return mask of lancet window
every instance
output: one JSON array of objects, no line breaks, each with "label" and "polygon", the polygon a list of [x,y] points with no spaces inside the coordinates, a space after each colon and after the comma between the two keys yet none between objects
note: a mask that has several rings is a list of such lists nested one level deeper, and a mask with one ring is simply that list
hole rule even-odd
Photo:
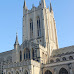
[{"label": "lancet window", "polygon": [[30,38],[33,38],[33,22],[31,18],[30,21]]},{"label": "lancet window", "polygon": [[41,28],[40,19],[41,18],[37,17],[37,36],[40,37],[41,37]]}]

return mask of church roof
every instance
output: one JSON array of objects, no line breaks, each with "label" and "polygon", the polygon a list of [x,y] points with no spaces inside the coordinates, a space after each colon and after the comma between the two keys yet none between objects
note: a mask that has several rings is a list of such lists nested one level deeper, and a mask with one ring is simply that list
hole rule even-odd
[{"label": "church roof", "polygon": [[15,49],[8,51],[0,53],[0,57],[3,56],[10,54],[12,54],[12,51]]},{"label": "church roof", "polygon": [[70,46],[68,47],[60,48],[56,50],[53,50],[51,57],[52,56],[57,56],[66,55],[74,53],[74,46]]}]

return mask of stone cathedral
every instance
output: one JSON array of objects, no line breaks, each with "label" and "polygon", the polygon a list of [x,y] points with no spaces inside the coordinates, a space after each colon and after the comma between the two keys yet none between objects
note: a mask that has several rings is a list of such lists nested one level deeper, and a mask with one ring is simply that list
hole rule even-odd
[{"label": "stone cathedral", "polygon": [[13,50],[1,53],[0,54],[0,74],[74,74],[74,46],[71,46],[63,48],[58,48],[58,42],[57,38],[56,25],[54,17],[54,15],[51,3],[50,4],[50,9],[46,7],[46,3],[45,0],[41,0],[38,7],[36,7],[33,5],[31,10],[30,10],[27,8],[25,0],[24,0],[23,11],[23,18],[22,33],[23,31],[22,36],[22,43],[20,46],[18,39],[18,35],[16,35],[16,40],[14,45],[14,49]]}]

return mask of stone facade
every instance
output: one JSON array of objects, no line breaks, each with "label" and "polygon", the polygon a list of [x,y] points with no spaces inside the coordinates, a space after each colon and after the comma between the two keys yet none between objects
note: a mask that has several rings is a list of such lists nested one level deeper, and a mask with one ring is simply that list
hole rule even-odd
[{"label": "stone facade", "polygon": [[26,3],[24,0],[23,13],[23,19],[22,32],[23,30],[22,37],[22,43],[20,46],[18,41],[18,37],[16,34],[16,40],[14,45],[14,49],[13,50],[1,53],[0,54],[0,74],[74,74],[74,46],[66,47],[67,48],[62,48],[58,49],[58,42],[57,38],[56,25],[53,12],[52,7],[50,2],[50,11],[48,7],[47,9],[46,6],[45,0],[41,0],[38,7],[36,7],[33,5],[31,10],[28,10],[27,5],[26,7]]}]

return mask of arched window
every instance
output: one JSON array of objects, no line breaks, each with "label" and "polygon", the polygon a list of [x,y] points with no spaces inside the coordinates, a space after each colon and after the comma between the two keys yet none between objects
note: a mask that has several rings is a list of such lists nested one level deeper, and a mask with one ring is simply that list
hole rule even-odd
[{"label": "arched window", "polygon": [[53,63],[54,61],[55,60],[50,60],[50,63]]},{"label": "arched window", "polygon": [[40,37],[41,37],[41,30],[40,19],[41,18],[37,17],[37,36]]},{"label": "arched window", "polygon": [[60,59],[58,58],[57,57],[56,62],[60,62]]},{"label": "arched window", "polygon": [[30,59],[30,52],[28,48],[26,48],[26,59]]},{"label": "arched window", "polygon": [[33,22],[31,18],[30,21],[30,38],[33,38]]},{"label": "arched window", "polygon": [[32,58],[34,61],[34,49],[32,49]]},{"label": "arched window", "polygon": [[53,73],[49,70],[48,70],[44,73],[47,74],[51,74]]},{"label": "arched window", "polygon": [[28,74],[28,71],[25,71],[25,74]]},{"label": "arched window", "polygon": [[69,60],[73,60],[73,57],[71,56],[70,55]]},{"label": "arched window", "polygon": [[59,74],[68,74],[68,72],[65,68],[61,68],[59,72]]},{"label": "arched window", "polygon": [[64,57],[61,59],[64,61],[66,61],[66,58]]},{"label": "arched window", "polygon": [[20,50],[20,63],[22,60],[22,52]]}]

